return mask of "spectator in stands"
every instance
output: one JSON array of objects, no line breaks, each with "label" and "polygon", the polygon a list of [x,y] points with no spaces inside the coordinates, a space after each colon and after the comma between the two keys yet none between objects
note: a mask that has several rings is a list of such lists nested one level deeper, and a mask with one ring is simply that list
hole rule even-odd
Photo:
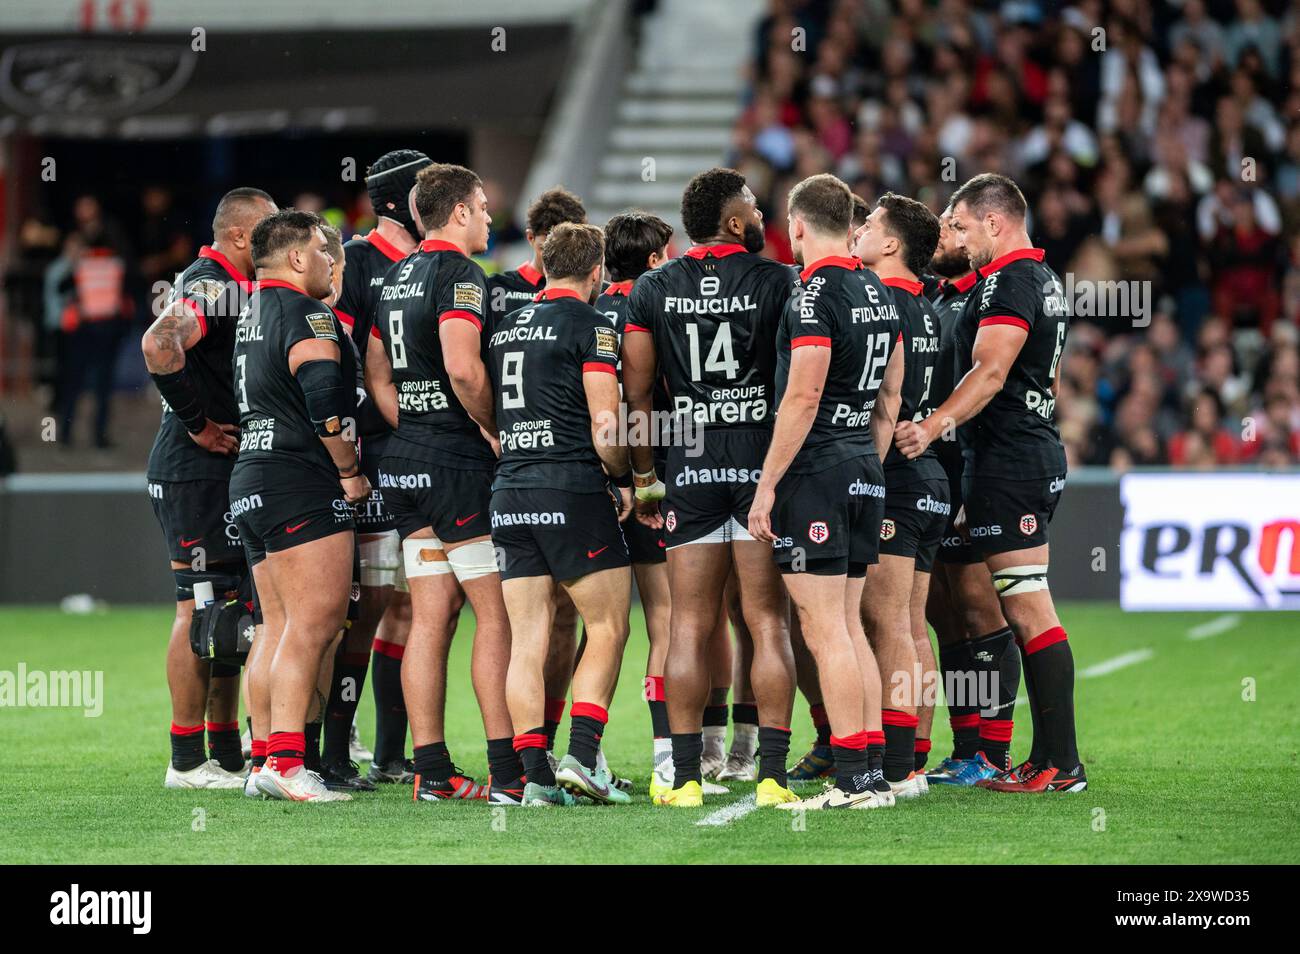
[{"label": "spectator in stands", "polygon": [[1197,394],[1188,404],[1185,429],[1174,435],[1170,442],[1169,453],[1170,462],[1176,466],[1199,467],[1209,465],[1228,465],[1236,463],[1239,457],[1238,439],[1223,425],[1224,408],[1217,393],[1207,387]]}]

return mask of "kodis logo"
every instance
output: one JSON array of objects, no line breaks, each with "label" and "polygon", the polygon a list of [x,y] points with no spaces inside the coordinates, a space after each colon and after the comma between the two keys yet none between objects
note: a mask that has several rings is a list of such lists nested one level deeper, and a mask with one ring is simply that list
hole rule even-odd
[{"label": "kodis logo", "polygon": [[1121,537],[1121,603],[1126,610],[1161,609],[1300,609],[1300,474],[1130,474],[1121,482],[1121,495],[1125,508],[1125,522]]}]

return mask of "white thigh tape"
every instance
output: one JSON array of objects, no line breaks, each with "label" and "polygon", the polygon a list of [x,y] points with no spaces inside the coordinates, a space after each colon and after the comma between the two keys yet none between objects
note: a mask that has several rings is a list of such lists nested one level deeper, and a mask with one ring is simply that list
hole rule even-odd
[{"label": "white thigh tape", "polygon": [[432,538],[407,538],[402,544],[405,576],[408,580],[417,577],[446,574],[453,572],[448,556],[440,540]]},{"label": "white thigh tape", "polygon": [[495,549],[490,540],[482,540],[464,545],[450,552],[447,556],[453,572],[461,583],[499,572]]},{"label": "white thigh tape", "polygon": [[1027,566],[1009,567],[992,573],[992,580],[999,596],[1006,597],[1014,596],[1048,589],[1047,575],[1048,565],[1025,565]]},{"label": "white thigh tape", "polygon": [[397,570],[401,563],[399,552],[400,537],[396,531],[390,531],[381,535],[377,535],[370,539],[360,541],[358,545],[360,560],[360,582],[362,586],[371,587],[389,586],[394,584]]}]

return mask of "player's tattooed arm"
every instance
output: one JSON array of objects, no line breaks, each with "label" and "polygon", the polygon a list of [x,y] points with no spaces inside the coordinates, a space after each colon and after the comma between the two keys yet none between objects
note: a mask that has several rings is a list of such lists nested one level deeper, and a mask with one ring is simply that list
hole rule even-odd
[{"label": "player's tattooed arm", "polygon": [[872,409],[870,424],[875,445],[882,460],[888,451],[892,440],[902,399],[901,391],[904,374],[904,347],[901,343],[895,347],[886,367],[876,401]]},{"label": "player's tattooed arm", "polygon": [[832,351],[830,347],[819,345],[807,345],[792,349],[787,385],[778,409],[771,442],[765,458],[748,519],[748,530],[757,540],[772,542],[776,539],[771,527],[771,510],[775,501],[775,489],[802,446],[815,420],[829,369]]},{"label": "player's tattooed arm", "polygon": [[395,429],[398,425],[398,399],[395,385],[393,381],[391,363],[383,347],[373,340],[366,349],[364,380],[366,390],[388,425]]},{"label": "player's tattooed arm", "polygon": [[960,425],[975,417],[1004,386],[1007,376],[1028,336],[1026,329],[1011,324],[992,324],[981,327],[977,332],[972,352],[972,367],[961,379],[947,399],[930,416],[919,422],[903,421],[896,426],[894,440],[901,453],[911,459],[918,458],[946,427]]},{"label": "player's tattooed arm", "polygon": [[178,371],[185,366],[185,351],[197,344],[203,334],[200,322],[192,307],[183,301],[177,301],[167,307],[153,322],[142,338],[142,349],[147,369],[153,374],[170,374]]}]

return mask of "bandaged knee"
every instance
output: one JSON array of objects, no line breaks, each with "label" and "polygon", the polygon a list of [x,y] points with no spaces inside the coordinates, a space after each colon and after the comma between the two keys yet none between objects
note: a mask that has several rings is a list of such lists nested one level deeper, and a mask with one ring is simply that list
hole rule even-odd
[{"label": "bandaged knee", "polygon": [[407,538],[402,544],[404,574],[407,579],[413,579],[419,577],[447,574],[453,572],[446,552],[441,541],[435,537]]},{"label": "bandaged knee", "polygon": [[399,553],[399,538],[396,531],[392,531],[361,541],[358,545],[360,560],[360,584],[364,587],[380,587],[393,585],[401,560]]},{"label": "bandaged knee", "polygon": [[1047,574],[1048,566],[1044,564],[1009,567],[992,572],[992,580],[999,597],[1005,598],[1048,589]]},{"label": "bandaged knee", "polygon": [[496,551],[490,540],[481,540],[473,543],[466,544],[447,554],[447,558],[458,581],[462,583],[499,572]]}]

